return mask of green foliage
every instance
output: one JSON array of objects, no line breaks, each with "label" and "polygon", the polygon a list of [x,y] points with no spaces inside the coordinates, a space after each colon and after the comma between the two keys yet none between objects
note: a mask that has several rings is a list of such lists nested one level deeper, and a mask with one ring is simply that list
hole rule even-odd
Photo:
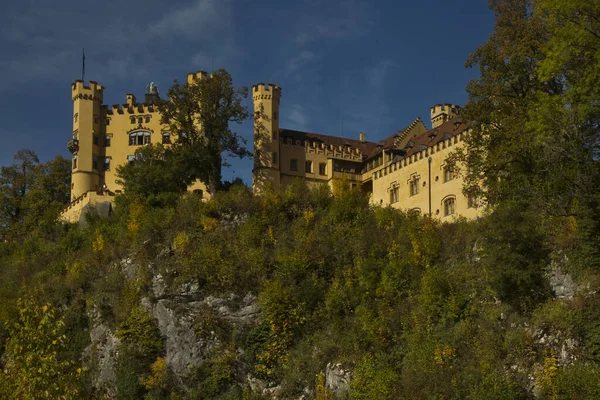
[{"label": "green foliage", "polygon": [[63,359],[63,353],[68,347],[64,321],[56,316],[55,311],[48,305],[39,306],[32,297],[17,300],[17,306],[19,310],[19,317],[17,321],[7,326],[9,338],[6,344],[4,372],[0,374],[0,387],[7,398],[33,399],[54,399],[58,398],[73,399],[79,398],[79,390],[78,385],[81,380],[82,369],[77,367],[74,362],[68,359]]},{"label": "green foliage", "polygon": [[127,197],[133,199],[142,199],[151,206],[158,206],[172,204],[178,199],[179,195],[185,191],[190,180],[187,175],[181,159],[171,148],[165,148],[161,143],[140,147],[135,154],[135,160],[117,167],[117,181],[123,188]]},{"label": "green foliage", "polygon": [[168,125],[177,138],[173,148],[181,161],[190,184],[196,178],[206,183],[213,195],[221,183],[222,154],[240,157],[250,155],[244,146],[244,139],[230,129],[230,123],[241,123],[250,116],[243,101],[249,95],[246,87],[235,88],[230,74],[224,68],[213,72],[210,77],[199,79],[183,84],[175,83],[168,91],[169,100],[161,102],[161,122]]},{"label": "green foliage", "polygon": [[55,220],[64,206],[69,202],[71,163],[60,155],[44,164],[40,164],[38,157],[32,150],[21,150],[13,156],[15,162],[10,166],[2,166],[0,170],[0,239],[16,240],[37,229],[47,233],[52,230]]}]

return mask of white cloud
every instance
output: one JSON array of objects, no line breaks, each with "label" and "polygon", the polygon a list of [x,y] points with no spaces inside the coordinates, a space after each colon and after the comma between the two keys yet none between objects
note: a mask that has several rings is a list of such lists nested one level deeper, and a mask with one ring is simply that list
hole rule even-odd
[{"label": "white cloud", "polygon": [[41,3],[33,7],[26,1],[15,3],[0,18],[1,33],[5,39],[3,46],[4,57],[0,62],[0,75],[12,77],[0,83],[0,91],[27,82],[35,82],[41,80],[70,81],[79,77],[81,62],[81,48],[86,47],[86,78],[101,81],[106,85],[112,86],[115,80],[154,79],[166,71],[172,79],[172,73],[190,61],[196,65],[200,62],[198,54],[208,54],[217,61],[236,57],[231,0],[196,0],[167,3],[157,0],[135,1],[124,3],[119,7],[100,7],[91,16],[86,5],[76,0],[61,0],[57,5]]},{"label": "white cloud", "polygon": [[289,76],[294,74],[299,71],[311,62],[315,60],[316,56],[312,51],[305,50],[301,52],[296,56],[289,59],[285,66],[284,70],[285,72],[285,76]]},{"label": "white cloud", "polygon": [[306,125],[307,120],[302,106],[298,104],[293,104],[292,109],[287,118],[292,124],[293,127],[300,129],[304,129]]},{"label": "white cloud", "polygon": [[174,35],[185,37],[192,39],[202,39],[202,35],[206,35],[210,32],[225,30],[230,15],[229,6],[229,1],[225,0],[196,0],[190,4],[172,11],[164,16],[149,27],[150,32],[162,38],[170,38]]},{"label": "white cloud", "polygon": [[366,69],[366,76],[367,80],[372,88],[381,89],[384,85],[390,69],[393,65],[393,60],[383,60],[373,66]]},{"label": "white cloud", "polygon": [[367,32],[370,26],[371,20],[370,16],[373,12],[373,6],[368,2],[357,0],[345,0],[335,3],[330,0],[314,0],[309,2],[309,7],[312,11],[299,18],[295,40],[298,45],[303,46],[325,39],[346,39],[358,36]]}]

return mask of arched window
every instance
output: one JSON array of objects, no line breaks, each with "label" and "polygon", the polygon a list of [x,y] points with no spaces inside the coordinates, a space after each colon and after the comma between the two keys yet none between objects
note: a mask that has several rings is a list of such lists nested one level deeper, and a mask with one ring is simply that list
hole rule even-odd
[{"label": "arched window", "polygon": [[162,134],[162,144],[169,144],[171,143],[171,139],[170,134],[168,131],[163,131]]},{"label": "arched window", "polygon": [[449,197],[443,201],[444,209],[444,216],[449,216],[454,214],[455,212],[455,197]]},{"label": "arched window", "polygon": [[421,209],[419,208],[413,208],[408,211],[408,214],[414,216],[420,216],[421,214]]},{"label": "arched window", "polygon": [[443,169],[444,175],[444,182],[446,182],[450,181],[454,179],[454,166],[450,164],[446,164]]},{"label": "arched window", "polygon": [[418,194],[419,192],[420,176],[416,175],[413,175],[409,181],[409,190],[410,196],[413,196]]},{"label": "arched window", "polygon": [[135,146],[149,144],[150,142],[150,132],[144,131],[137,131],[129,134],[129,145],[131,146]]},{"label": "arched window", "polygon": [[390,203],[393,204],[399,201],[399,186],[397,183],[393,183],[390,187],[389,191],[390,195]]}]

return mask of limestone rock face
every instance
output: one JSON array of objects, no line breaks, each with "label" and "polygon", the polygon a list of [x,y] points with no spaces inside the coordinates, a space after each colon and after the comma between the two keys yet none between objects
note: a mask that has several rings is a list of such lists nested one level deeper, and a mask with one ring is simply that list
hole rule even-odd
[{"label": "limestone rock face", "polygon": [[110,398],[116,398],[116,365],[117,351],[120,344],[120,341],[108,327],[102,323],[99,314],[96,310],[92,310],[89,315],[91,322],[90,338],[91,342],[89,346],[84,350],[83,359],[87,368],[93,367],[97,372],[93,375],[92,380],[93,386],[106,394]]},{"label": "limestone rock face", "polygon": [[336,399],[342,399],[346,398],[350,390],[351,371],[343,368],[341,364],[337,363],[336,364],[328,363],[326,367],[325,376],[325,383],[326,387],[334,393]]},{"label": "limestone rock face", "polygon": [[579,289],[577,285],[573,280],[570,274],[566,273],[557,262],[553,261],[548,269],[547,274],[550,285],[555,294],[556,298],[561,299],[568,300],[572,299],[578,290]]}]

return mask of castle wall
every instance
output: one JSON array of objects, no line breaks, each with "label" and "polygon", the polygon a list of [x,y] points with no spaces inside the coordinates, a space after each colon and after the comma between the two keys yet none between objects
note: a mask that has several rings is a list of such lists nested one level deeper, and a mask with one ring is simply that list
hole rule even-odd
[{"label": "castle wall", "polygon": [[[373,180],[373,188],[372,203],[384,206],[389,206],[400,209],[417,211],[424,215],[429,213],[429,194],[431,188],[431,209],[432,217],[446,221],[450,221],[460,216],[472,219],[481,215],[482,209],[469,206],[467,197],[463,195],[462,190],[463,181],[460,176],[460,170],[456,167],[453,180],[445,181],[444,169],[447,165],[446,161],[450,153],[455,150],[457,146],[463,146],[464,133],[443,141],[431,148],[416,153],[394,164],[388,163],[370,174]],[[454,214],[446,215],[444,201],[450,198],[454,198]],[[411,195],[410,183],[414,178],[418,178],[418,193]],[[393,202],[392,193],[396,186],[398,191],[398,201]]]}]

